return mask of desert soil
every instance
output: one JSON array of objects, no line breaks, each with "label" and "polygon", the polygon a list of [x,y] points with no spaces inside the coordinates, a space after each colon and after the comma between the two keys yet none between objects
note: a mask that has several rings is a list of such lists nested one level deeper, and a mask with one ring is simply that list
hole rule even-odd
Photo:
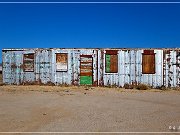
[{"label": "desert soil", "polygon": [[[167,91],[155,90],[142,91],[136,90],[128,90],[117,88],[101,88],[69,87],[47,86],[0,86],[0,132],[113,132],[164,132],[175,132],[175,131],[169,130],[169,126],[176,126],[176,128],[180,127],[180,92],[171,90]],[[177,128],[176,133],[180,131]]]}]

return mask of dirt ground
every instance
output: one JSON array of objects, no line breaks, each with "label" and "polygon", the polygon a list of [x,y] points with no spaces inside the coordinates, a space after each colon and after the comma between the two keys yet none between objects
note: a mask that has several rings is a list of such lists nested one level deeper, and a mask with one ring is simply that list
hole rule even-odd
[{"label": "dirt ground", "polygon": [[[145,132],[169,132],[174,130],[169,130],[169,126],[176,126],[177,129],[180,125],[180,92],[171,90],[168,91],[156,90],[141,91],[137,90],[131,90],[116,88],[100,88],[96,87],[92,88],[78,87],[69,87],[47,86],[0,86],[0,132]],[[178,128],[175,132],[180,131]]]},{"label": "dirt ground", "polygon": [[2,80],[2,74],[0,72],[0,83],[1,85],[3,81]]}]

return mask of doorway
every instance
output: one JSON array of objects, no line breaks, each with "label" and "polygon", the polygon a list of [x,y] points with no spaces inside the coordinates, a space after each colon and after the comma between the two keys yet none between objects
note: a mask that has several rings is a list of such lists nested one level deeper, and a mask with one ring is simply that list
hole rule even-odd
[{"label": "doorway", "polygon": [[81,55],[80,58],[80,85],[92,85],[93,83],[93,60],[92,55]]}]

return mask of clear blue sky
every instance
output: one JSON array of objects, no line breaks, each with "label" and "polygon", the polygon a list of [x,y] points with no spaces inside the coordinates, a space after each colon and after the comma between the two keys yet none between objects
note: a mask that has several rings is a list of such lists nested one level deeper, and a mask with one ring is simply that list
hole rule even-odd
[{"label": "clear blue sky", "polygon": [[[0,4],[0,49],[5,48],[81,48],[105,48],[103,47],[112,48],[154,48],[162,48],[180,47],[180,4]],[[0,56],[0,62],[2,57]]]}]

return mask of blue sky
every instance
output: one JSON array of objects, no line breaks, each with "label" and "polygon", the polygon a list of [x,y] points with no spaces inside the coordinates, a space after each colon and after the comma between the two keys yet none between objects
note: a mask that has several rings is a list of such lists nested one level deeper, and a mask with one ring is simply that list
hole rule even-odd
[{"label": "blue sky", "polygon": [[[0,49],[5,48],[77,48],[146,48],[169,48],[180,47],[180,4],[0,4]],[[0,62],[2,57],[0,55]]]}]

